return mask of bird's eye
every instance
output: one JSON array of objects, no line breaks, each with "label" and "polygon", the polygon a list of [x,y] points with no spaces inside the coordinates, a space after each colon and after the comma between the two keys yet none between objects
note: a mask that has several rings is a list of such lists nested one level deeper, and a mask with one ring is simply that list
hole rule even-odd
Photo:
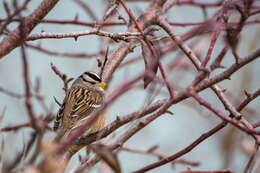
[{"label": "bird's eye", "polygon": [[95,82],[89,81],[85,81],[93,85],[97,83]]}]

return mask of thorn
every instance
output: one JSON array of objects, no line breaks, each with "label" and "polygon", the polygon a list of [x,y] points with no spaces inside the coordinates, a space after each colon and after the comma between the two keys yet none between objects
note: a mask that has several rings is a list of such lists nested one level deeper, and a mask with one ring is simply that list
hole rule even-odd
[{"label": "thorn", "polygon": [[217,23],[221,18],[221,15],[218,15],[216,19]]},{"label": "thorn", "polygon": [[157,31],[160,31],[160,28],[156,27],[152,27],[154,28],[149,29],[147,33],[148,34],[149,33],[150,34],[151,33],[152,34]]},{"label": "thorn", "polygon": [[231,80],[230,76],[227,76],[226,78],[227,80]]},{"label": "thorn", "polygon": [[71,82],[74,78],[69,78],[67,81],[67,83]]},{"label": "thorn", "polygon": [[129,53],[133,53],[134,51],[135,46],[131,47],[129,47],[128,51],[129,49]]},{"label": "thorn", "polygon": [[62,104],[57,100],[55,96],[53,96],[54,99],[57,104],[61,107],[62,107]]},{"label": "thorn", "polygon": [[237,57],[236,60],[236,64],[239,64],[241,62],[241,58],[239,57]]},{"label": "thorn", "polygon": [[229,115],[230,118],[234,118],[235,116],[232,114]]},{"label": "thorn", "polygon": [[101,79],[103,79],[103,75],[104,69],[108,59],[109,47],[107,47],[105,55],[105,58],[103,64],[100,62],[100,66],[98,67],[101,67],[100,74]]},{"label": "thorn", "polygon": [[247,97],[251,97],[253,95],[249,93],[248,93],[245,89],[244,92]]},{"label": "thorn", "polygon": [[100,68],[102,65],[102,63],[100,59],[98,57],[97,59],[98,67]]},{"label": "thorn", "polygon": [[207,74],[211,73],[209,72],[211,71],[207,68],[203,68],[203,66],[201,69],[201,66],[199,70],[205,72]]},{"label": "thorn", "polygon": [[124,18],[123,17],[119,15],[118,18],[119,20],[123,20]]},{"label": "thorn", "polygon": [[143,126],[145,125],[145,120],[144,119],[140,121],[139,124]]},{"label": "thorn", "polygon": [[64,74],[62,74],[62,79],[65,80],[66,80],[67,76]]},{"label": "thorn", "polygon": [[116,116],[116,121],[120,121],[122,119],[118,116]]},{"label": "thorn", "polygon": [[132,18],[129,18],[128,25],[129,26],[131,26],[133,22],[131,19]]},{"label": "thorn", "polygon": [[78,17],[78,13],[77,13],[74,18],[75,21],[78,21],[79,15]]},{"label": "thorn", "polygon": [[154,151],[160,147],[157,145],[155,145],[151,147],[146,151],[150,153]]},{"label": "thorn", "polygon": [[1,113],[0,114],[0,121],[2,122],[4,115],[6,111],[6,107],[5,105]]},{"label": "thorn", "polygon": [[83,159],[81,155],[79,153],[78,158],[79,162],[82,164],[83,163]]},{"label": "thorn", "polygon": [[240,116],[235,117],[237,121],[238,120],[241,120],[242,116],[243,115],[238,115]]},{"label": "thorn", "polygon": [[79,36],[74,36],[74,40],[77,41],[78,37]]},{"label": "thorn", "polygon": [[166,110],[165,113],[167,113],[171,115],[174,115],[174,113],[168,110]]},{"label": "thorn", "polygon": [[[228,107],[226,105],[224,105],[225,110],[229,110]],[[232,114],[233,115],[233,114]],[[234,116],[233,116],[234,117]]]},{"label": "thorn", "polygon": [[225,93],[227,89],[223,89],[221,90],[224,94]]},{"label": "thorn", "polygon": [[220,64],[216,66],[218,67],[216,68],[226,68],[226,66]]}]

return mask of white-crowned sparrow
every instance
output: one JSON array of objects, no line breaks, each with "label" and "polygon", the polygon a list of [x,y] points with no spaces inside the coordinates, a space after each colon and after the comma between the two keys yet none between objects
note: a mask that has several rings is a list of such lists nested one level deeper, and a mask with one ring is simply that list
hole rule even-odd
[{"label": "white-crowned sparrow", "polygon": [[[101,106],[104,100],[105,94],[103,87],[107,85],[101,81],[100,76],[93,72],[85,72],[76,79],[71,86],[64,100],[64,102],[57,114],[56,119],[54,123],[54,129],[55,131],[59,129],[60,138],[68,136],[72,130],[81,125],[89,116],[95,109]],[[106,113],[102,113],[86,132],[84,132],[83,136],[93,133],[97,131],[104,126],[106,119]]]}]

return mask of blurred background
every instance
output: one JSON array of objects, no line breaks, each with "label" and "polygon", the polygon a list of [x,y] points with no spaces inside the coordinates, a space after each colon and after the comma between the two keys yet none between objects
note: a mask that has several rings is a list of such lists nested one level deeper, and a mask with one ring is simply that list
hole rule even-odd
[{"label": "blurred background", "polygon": [[[51,112],[56,113],[58,106],[54,101],[54,96],[60,101],[64,99],[63,83],[51,69],[50,63],[54,64],[58,69],[69,77],[75,78],[85,71],[93,70],[97,64],[96,56],[99,52],[102,40],[99,36],[90,35],[79,37],[76,42],[73,38],[55,39],[44,39],[27,42],[34,45],[40,44],[44,48],[53,51],[61,52],[93,54],[94,56],[80,58],[50,55],[30,48],[26,49],[29,65],[30,80],[32,88],[36,87],[37,79],[40,79],[40,92],[44,97],[44,101]],[[202,134],[218,124],[221,120],[190,98],[180,103],[172,106],[168,109],[175,115],[164,114],[127,141],[125,145],[134,148],[149,148],[155,145],[159,146],[158,151],[170,155],[177,152],[187,146]],[[174,172],[183,171],[190,167],[195,170],[209,170],[229,168],[233,171],[242,172],[249,158],[250,148],[253,141],[243,133],[230,125],[206,140],[182,158],[201,163],[197,168],[180,164],[167,164],[149,172]],[[253,92],[259,88],[260,60],[256,60],[233,75],[230,80],[221,82],[220,86],[227,89],[227,94],[231,101],[236,106],[246,98],[244,91]],[[0,60],[0,87],[19,94],[24,94],[23,73],[21,51],[19,47]],[[116,116],[122,116],[137,110],[148,104],[151,95],[141,87],[136,87],[123,95],[109,107],[109,119],[107,123],[115,120]],[[0,112],[4,112],[1,122],[1,127],[23,123],[29,121],[24,102],[24,98],[15,98],[0,92]],[[5,141],[2,157],[6,163],[12,160],[23,147],[24,143],[30,138],[31,128],[24,128],[15,132],[0,132],[0,139]],[[89,22],[93,20],[80,5],[70,0],[65,0],[59,2],[44,19],[72,20],[77,16],[79,21]],[[260,28],[259,24],[246,25],[241,33],[238,53],[242,58],[260,47]],[[183,4],[182,6],[173,6],[165,15],[168,21],[177,22],[199,22],[204,20],[204,15],[201,9]],[[120,151],[119,158],[123,172],[130,172],[158,160],[158,158],[152,155]],[[140,59],[134,63],[119,69],[114,73],[113,78],[108,87],[108,93],[127,79],[130,79],[144,70],[144,61]],[[195,69],[188,70],[181,66],[173,69],[167,75],[172,85],[179,91],[186,87],[194,79]],[[91,27],[76,25],[66,25],[42,23],[35,28],[32,33],[48,32],[63,33],[74,32],[91,29]],[[203,35],[185,42],[195,49],[199,58],[204,58],[207,52],[211,36]],[[259,110],[260,99],[256,98],[242,113],[251,122],[258,122],[260,118]],[[84,1],[93,11],[100,21],[103,17],[107,4],[100,0],[94,2]],[[200,94],[205,99],[228,115],[223,106],[211,90],[207,89]],[[127,2],[127,5],[132,11],[136,18],[143,12],[150,3],[149,1],[140,2]],[[178,50],[167,54],[162,60],[163,66],[168,67],[175,58],[187,58]],[[223,40],[220,36],[211,56],[215,58],[223,47]],[[160,91],[159,95],[154,95],[153,102],[162,98],[167,98],[167,89],[156,85]],[[37,115],[44,114],[45,110],[39,102],[33,99],[34,109]],[[39,5],[40,1],[31,1],[23,15],[29,14]],[[73,172],[73,169],[79,165],[78,157],[76,154],[71,161],[67,172]],[[222,64],[227,67],[235,61],[229,50]],[[125,62],[141,54],[142,48],[138,47],[125,58]],[[192,26],[183,27],[173,26],[178,35],[189,30]],[[114,134],[119,135],[137,122],[133,122],[118,129]],[[127,26],[113,26],[113,32],[123,32],[127,31]],[[109,44],[110,54],[118,47],[119,43],[113,42]],[[0,19],[6,18],[2,3],[0,3]],[[207,9],[208,16],[214,14],[219,7]],[[49,131],[43,138],[52,139],[56,134]],[[17,27],[18,23],[14,22],[7,26],[11,30]],[[121,14],[128,19],[128,15],[120,7]],[[99,170],[99,165],[91,171],[95,172]],[[259,19],[259,14],[249,19]],[[216,70],[215,74],[220,72],[223,70]],[[84,155],[84,150],[78,153]],[[5,37],[1,35],[1,40]]]}]

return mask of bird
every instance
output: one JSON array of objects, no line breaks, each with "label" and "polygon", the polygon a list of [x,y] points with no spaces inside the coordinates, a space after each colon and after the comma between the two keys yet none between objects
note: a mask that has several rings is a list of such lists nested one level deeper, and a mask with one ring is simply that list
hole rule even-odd
[{"label": "bird", "polygon": [[[66,95],[64,101],[56,115],[56,119],[55,119],[53,127],[54,131],[58,131],[58,136],[54,139],[62,139],[68,136],[73,130],[81,125],[89,118],[91,113],[103,104],[105,99],[105,93],[104,88],[106,85],[106,83],[102,81],[100,77],[97,73],[93,72],[84,72],[73,82]],[[90,125],[90,127],[80,136],[86,136],[92,133],[96,132],[104,126],[106,121],[106,112],[102,112],[98,117],[95,122]],[[69,152],[74,153],[83,147],[78,145],[73,145],[68,148]]]}]

